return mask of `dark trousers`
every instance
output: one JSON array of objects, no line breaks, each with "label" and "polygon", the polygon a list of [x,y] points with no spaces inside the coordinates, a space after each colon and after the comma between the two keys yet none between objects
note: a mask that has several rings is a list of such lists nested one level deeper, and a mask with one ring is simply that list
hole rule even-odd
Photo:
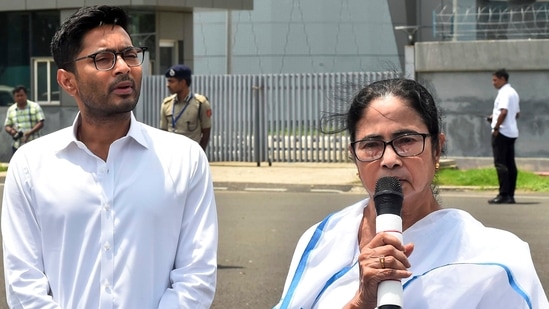
[{"label": "dark trousers", "polygon": [[514,197],[518,172],[515,161],[515,153],[514,146],[516,138],[509,138],[500,133],[496,136],[492,135],[492,146],[495,168],[496,168],[499,185],[499,194],[502,196],[507,196]]}]

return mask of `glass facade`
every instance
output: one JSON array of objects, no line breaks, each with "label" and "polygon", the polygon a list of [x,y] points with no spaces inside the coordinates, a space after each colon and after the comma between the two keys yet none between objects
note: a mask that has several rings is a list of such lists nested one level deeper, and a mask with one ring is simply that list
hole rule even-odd
[{"label": "glass facade", "polygon": [[155,47],[156,45],[155,20],[156,20],[154,11],[130,10],[128,11],[129,17],[129,32],[131,36],[134,46],[145,46],[150,49],[146,52],[150,54],[150,59],[156,59],[156,51]]},{"label": "glass facade", "polygon": [[[0,35],[0,40],[5,43],[0,44],[0,85],[12,87],[16,85],[25,85],[30,91],[31,85],[32,57],[50,57],[50,40],[60,24],[59,11],[35,11],[33,12],[0,12],[0,28],[5,29]],[[31,93],[28,97],[32,97]]]}]

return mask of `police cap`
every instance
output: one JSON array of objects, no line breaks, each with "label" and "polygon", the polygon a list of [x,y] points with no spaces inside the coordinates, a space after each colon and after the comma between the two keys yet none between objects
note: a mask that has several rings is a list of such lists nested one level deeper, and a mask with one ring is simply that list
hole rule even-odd
[{"label": "police cap", "polygon": [[192,73],[191,69],[187,66],[182,64],[177,64],[169,68],[165,74],[166,77],[174,77],[178,79],[188,79],[190,78]]}]

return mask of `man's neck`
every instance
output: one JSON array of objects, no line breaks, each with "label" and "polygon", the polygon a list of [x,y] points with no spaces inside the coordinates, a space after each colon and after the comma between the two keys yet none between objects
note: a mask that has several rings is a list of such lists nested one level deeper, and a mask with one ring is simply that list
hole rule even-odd
[{"label": "man's neck", "polygon": [[91,151],[96,155],[105,161],[107,160],[108,152],[112,143],[128,133],[131,121],[131,117],[124,117],[116,121],[103,122],[99,123],[94,121],[85,120],[81,115],[80,123],[77,132],[77,139],[84,143],[88,148]]},{"label": "man's neck", "polygon": [[179,102],[184,102],[188,95],[189,95],[190,91],[190,89],[188,88],[184,90],[182,90],[182,91],[178,93],[178,97],[177,98]]},{"label": "man's neck", "polygon": [[24,109],[27,105],[27,101],[25,101],[22,103],[17,102],[17,105],[18,109]]}]

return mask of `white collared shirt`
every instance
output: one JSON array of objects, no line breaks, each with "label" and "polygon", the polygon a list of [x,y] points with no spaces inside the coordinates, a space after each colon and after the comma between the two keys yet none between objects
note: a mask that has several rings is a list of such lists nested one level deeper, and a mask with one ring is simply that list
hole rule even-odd
[{"label": "white collared shirt", "polygon": [[492,121],[491,125],[493,130],[495,126],[498,118],[501,113],[501,109],[507,109],[507,115],[504,120],[501,124],[499,128],[499,132],[507,137],[512,138],[517,138],[519,134],[516,116],[520,111],[519,101],[520,101],[518,93],[511,86],[508,82],[498,90],[497,96],[494,102]]},{"label": "white collared shirt", "polygon": [[127,135],[111,144],[106,162],[89,151],[86,146],[75,138],[79,115],[71,127],[52,133],[21,147],[11,160],[5,183],[2,210],[2,229],[7,297],[11,308],[209,308],[215,292],[218,236],[216,206],[208,161],[200,145],[185,137],[159,130],[137,122],[132,114],[130,130]]}]

